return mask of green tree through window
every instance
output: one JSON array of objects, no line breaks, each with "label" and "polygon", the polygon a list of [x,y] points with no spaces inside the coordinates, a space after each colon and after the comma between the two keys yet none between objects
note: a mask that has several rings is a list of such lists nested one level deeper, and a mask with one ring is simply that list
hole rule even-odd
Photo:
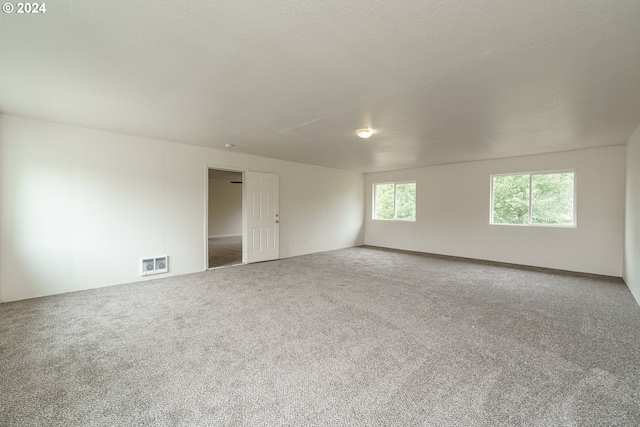
[{"label": "green tree through window", "polygon": [[492,177],[492,224],[515,224],[528,225],[535,224],[574,225],[574,172],[563,172],[561,173],[529,174],[497,175]]},{"label": "green tree through window", "polygon": [[495,176],[493,180],[493,222],[499,224],[526,224],[529,220],[529,175],[505,175],[501,176]]},{"label": "green tree through window", "polygon": [[555,174],[532,175],[532,205],[531,207],[533,224],[573,224],[573,215],[574,177],[574,173],[559,173]]},{"label": "green tree through window", "polygon": [[394,184],[382,184],[380,185],[376,185],[375,198],[375,217],[378,219],[394,219]]},{"label": "green tree through window", "polygon": [[401,220],[415,221],[416,217],[416,182],[410,183],[394,183],[374,184],[374,219]]}]

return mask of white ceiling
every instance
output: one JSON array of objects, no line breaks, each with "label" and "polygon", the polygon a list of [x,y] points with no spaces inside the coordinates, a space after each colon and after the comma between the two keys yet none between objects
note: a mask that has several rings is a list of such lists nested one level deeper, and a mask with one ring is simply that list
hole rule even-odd
[{"label": "white ceiling", "polygon": [[220,180],[241,182],[243,179],[243,174],[240,172],[236,172],[224,170],[208,169],[208,175],[209,179],[218,179]]},{"label": "white ceiling", "polygon": [[[259,0],[198,2],[111,0],[107,2],[59,0],[46,3],[46,14],[34,15],[0,14],[0,112],[221,149],[225,143],[234,144],[233,151],[364,172],[623,144],[640,122],[640,2],[636,0],[479,1],[409,0],[401,2],[332,0],[278,1]],[[367,141],[355,137],[355,129],[371,125],[377,133]]]}]

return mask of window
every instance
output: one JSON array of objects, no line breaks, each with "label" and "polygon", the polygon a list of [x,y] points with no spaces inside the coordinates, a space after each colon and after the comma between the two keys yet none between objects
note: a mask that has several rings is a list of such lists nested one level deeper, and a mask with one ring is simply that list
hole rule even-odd
[{"label": "window", "polygon": [[405,182],[403,183],[380,183],[374,184],[373,193],[374,206],[373,219],[380,220],[389,220],[412,221],[416,220],[416,182]]},{"label": "window", "polygon": [[531,225],[575,226],[575,218],[574,197],[575,191],[574,172],[570,171],[563,172],[498,175],[492,175],[491,202],[491,224]]}]

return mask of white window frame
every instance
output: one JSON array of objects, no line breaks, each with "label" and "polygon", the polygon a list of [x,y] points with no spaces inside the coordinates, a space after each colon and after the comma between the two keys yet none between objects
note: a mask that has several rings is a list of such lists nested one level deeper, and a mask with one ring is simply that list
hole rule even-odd
[{"label": "white window frame", "polygon": [[[412,222],[416,222],[417,216],[417,203],[418,199],[417,194],[417,185],[416,181],[393,181],[389,182],[376,182],[372,184],[372,220],[379,221],[389,221]],[[415,210],[415,219],[396,218],[396,186],[399,184],[415,184],[416,188],[416,199],[414,208]],[[394,201],[394,218],[392,219],[376,218],[376,185],[388,185],[393,183],[394,187],[393,199]]]},{"label": "white window frame", "polygon": [[[489,220],[490,225],[501,226],[532,227],[570,228],[577,228],[577,174],[575,169],[564,169],[562,170],[541,171],[494,174],[490,174],[490,207]],[[560,174],[562,173],[573,173],[573,211],[572,216],[573,220],[573,224],[544,224],[532,223],[532,179],[534,175],[543,175]],[[529,190],[528,213],[528,223],[522,224],[494,223],[493,217],[494,211],[494,202],[493,195],[494,189],[493,187],[494,177],[501,176],[511,176],[513,175],[529,175]]]}]

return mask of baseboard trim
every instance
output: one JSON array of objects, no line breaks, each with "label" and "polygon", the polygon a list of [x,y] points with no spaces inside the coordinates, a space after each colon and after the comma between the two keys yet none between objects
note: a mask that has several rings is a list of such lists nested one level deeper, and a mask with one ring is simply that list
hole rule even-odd
[{"label": "baseboard trim", "polygon": [[545,272],[550,273],[576,276],[581,277],[587,277],[604,280],[619,279],[623,284],[627,285],[621,276],[616,276],[592,273],[537,266],[528,265],[481,259],[441,254],[393,248],[365,244],[360,247],[379,250],[411,254],[421,256],[431,257],[475,263],[480,264],[499,266],[524,270]]},{"label": "baseboard trim", "polygon": [[235,237],[242,236],[241,232],[240,234],[233,234],[217,235],[213,235],[208,237],[208,239],[222,238],[227,237]]}]

